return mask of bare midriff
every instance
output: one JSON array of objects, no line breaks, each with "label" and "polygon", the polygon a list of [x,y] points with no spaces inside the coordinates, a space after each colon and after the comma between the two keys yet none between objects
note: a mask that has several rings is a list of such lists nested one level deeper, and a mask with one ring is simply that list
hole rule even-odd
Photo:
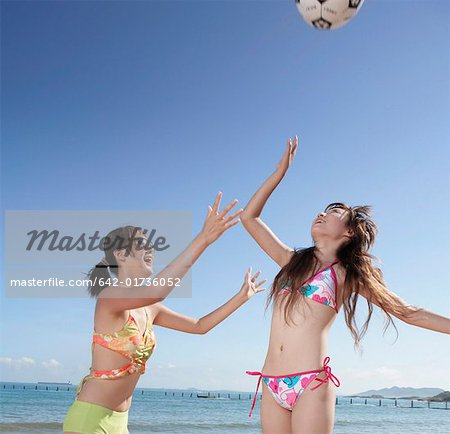
[{"label": "bare midriff", "polygon": [[337,315],[335,310],[305,297],[304,296],[292,313],[292,319],[288,325],[284,317],[284,301],[282,297],[274,302],[268,352],[261,373],[268,375],[285,375],[305,371],[321,369],[323,361],[327,355],[328,347],[327,343],[329,330]]},{"label": "bare midriff", "polygon": [[[116,411],[126,411],[131,407],[132,395],[135,388],[141,375],[137,372],[120,378],[112,379],[103,379],[89,378],[84,385],[77,398],[79,400],[97,404]],[[129,363],[129,360],[124,357],[105,348],[95,345],[94,348],[94,355],[93,360],[97,363],[98,367],[94,364],[92,369],[113,369]]]}]

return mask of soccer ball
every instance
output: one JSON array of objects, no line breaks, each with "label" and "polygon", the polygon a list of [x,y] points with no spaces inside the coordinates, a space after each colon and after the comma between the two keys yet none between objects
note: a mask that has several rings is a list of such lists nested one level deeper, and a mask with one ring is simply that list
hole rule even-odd
[{"label": "soccer ball", "polygon": [[335,29],[344,25],[352,18],[355,16],[363,4],[364,0],[295,0],[298,10],[308,24],[318,29],[323,29],[327,30],[331,29]]}]

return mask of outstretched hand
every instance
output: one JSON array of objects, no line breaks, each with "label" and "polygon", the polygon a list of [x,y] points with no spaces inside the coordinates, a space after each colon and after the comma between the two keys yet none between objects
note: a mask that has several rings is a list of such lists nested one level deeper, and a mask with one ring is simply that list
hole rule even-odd
[{"label": "outstretched hand", "polygon": [[242,208],[234,213],[227,216],[227,214],[235,205],[239,201],[235,199],[219,213],[219,209],[222,195],[220,191],[216,197],[213,206],[208,206],[208,213],[203,227],[201,233],[205,238],[208,245],[212,243],[220,237],[226,230],[239,223],[240,219],[233,220],[244,211]]},{"label": "outstretched hand", "polygon": [[276,171],[281,173],[284,175],[289,168],[295,156],[297,150],[298,144],[298,137],[299,136],[295,135],[293,141],[289,138],[287,142],[286,148],[282,158],[277,165]]},{"label": "outstretched hand", "polygon": [[261,273],[260,270],[251,277],[252,271],[252,267],[249,267],[246,273],[244,278],[244,282],[239,292],[245,299],[249,299],[256,294],[265,290],[265,288],[259,288],[263,283],[267,281],[267,279],[264,279],[256,283],[255,282],[257,278]]}]

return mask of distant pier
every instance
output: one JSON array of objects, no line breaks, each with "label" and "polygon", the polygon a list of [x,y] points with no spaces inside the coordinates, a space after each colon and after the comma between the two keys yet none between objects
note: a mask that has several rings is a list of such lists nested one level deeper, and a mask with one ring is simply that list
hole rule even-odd
[{"label": "distant pier", "polygon": [[[369,405],[382,407],[415,408],[422,408],[448,410],[450,407],[447,401],[439,401],[415,399],[385,398],[369,398],[350,396],[337,396],[335,403],[337,405]],[[240,392],[212,392],[196,390],[178,391],[170,391],[146,389],[137,388],[134,393],[135,395],[158,394],[162,396],[176,398],[203,399],[219,399],[242,400],[252,400],[255,395],[251,393]],[[39,382],[36,384],[26,384],[0,383],[0,391],[13,390],[18,392],[23,390],[70,392],[74,393],[77,388],[69,382],[65,383],[45,382]],[[258,393],[258,401],[262,398],[261,393]]]}]

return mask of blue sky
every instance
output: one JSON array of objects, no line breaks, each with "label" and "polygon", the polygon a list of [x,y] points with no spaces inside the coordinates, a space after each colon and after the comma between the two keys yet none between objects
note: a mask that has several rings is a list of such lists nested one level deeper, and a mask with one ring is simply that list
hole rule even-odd
[{"label": "blue sky", "polygon": [[[289,135],[300,134],[300,145],[294,165],[267,205],[262,217],[285,243],[297,247],[311,245],[310,222],[329,202],[344,201],[352,205],[371,204],[380,230],[373,253],[382,259],[385,278],[390,288],[409,302],[449,316],[450,205],[449,102],[449,3],[444,1],[366,1],[358,16],[344,28],[330,32],[319,32],[304,24],[293,1],[65,2],[2,2],[2,210],[191,210],[194,234],[201,230],[207,207],[220,189],[226,203],[237,196],[242,207],[278,163]],[[260,294],[206,336],[193,336],[157,328],[158,345],[139,384],[143,387],[195,387],[209,389],[253,390],[256,383],[243,372],[262,368],[269,336],[270,310],[264,315],[265,296]],[[10,299],[1,294],[1,381],[79,381],[90,365],[90,346],[94,303],[88,299]],[[395,345],[393,329],[382,338],[383,317],[377,310],[365,339],[362,357],[353,351],[353,343],[341,311],[330,334],[329,349],[333,371],[342,382],[339,394],[393,386],[450,388],[448,336],[397,323],[400,336]],[[272,280],[278,269],[239,225],[208,249],[193,268],[193,298],[167,301],[169,307],[194,316],[203,316],[237,292],[249,264]],[[359,321],[365,320],[364,300],[360,301]]]}]

